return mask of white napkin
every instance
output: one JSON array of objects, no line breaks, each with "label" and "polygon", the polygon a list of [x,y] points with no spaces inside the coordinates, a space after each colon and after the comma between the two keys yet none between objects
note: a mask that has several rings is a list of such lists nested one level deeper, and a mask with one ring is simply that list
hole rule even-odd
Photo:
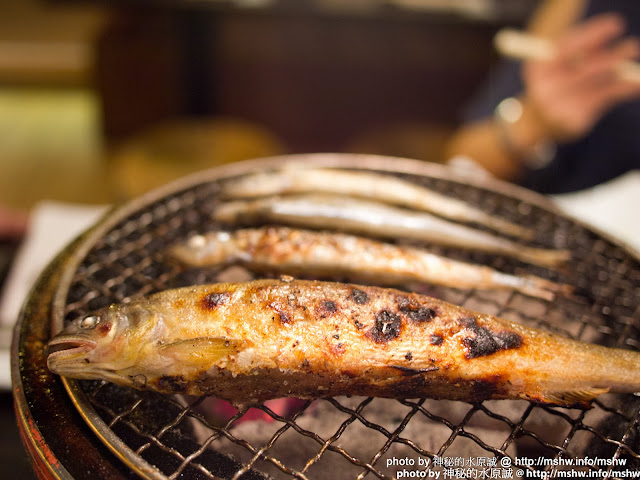
[{"label": "white napkin", "polygon": [[637,207],[640,203],[640,170],[635,170],[617,178],[586,190],[573,193],[553,196],[552,198],[561,209],[569,215],[590,225],[609,236],[615,237],[640,253],[640,211]]}]

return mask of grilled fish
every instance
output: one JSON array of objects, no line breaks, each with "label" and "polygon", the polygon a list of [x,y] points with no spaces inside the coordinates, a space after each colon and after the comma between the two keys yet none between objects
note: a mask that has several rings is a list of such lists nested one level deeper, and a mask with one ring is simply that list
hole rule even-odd
[{"label": "grilled fish", "polygon": [[211,395],[241,406],[280,397],[311,398],[350,395],[401,398],[428,397],[472,402],[488,399],[524,399],[562,405],[586,405],[589,400],[604,392],[632,392],[640,390],[640,353],[582,343],[455,306],[432,298],[387,288],[327,282],[295,280],[285,276],[280,280],[264,280],[196,286],[164,291],[129,303],[115,305],[74,321],[48,343],[48,366],[52,372],[77,379],[103,379],[122,385],[168,393]]},{"label": "grilled fish", "polygon": [[296,195],[277,197],[265,197],[252,200],[238,200],[222,203],[214,213],[214,219],[225,222],[248,221],[252,220],[281,222],[319,228],[339,229],[357,233],[363,233],[386,237],[396,237],[400,236],[445,245],[506,255],[525,262],[545,266],[556,266],[569,258],[569,252],[565,250],[547,249],[527,247],[514,242],[477,229],[445,220],[425,212],[417,212],[387,205],[377,202],[345,196],[316,195]]},{"label": "grilled fish", "polygon": [[346,274],[364,280],[371,280],[388,285],[396,285],[412,281],[416,281],[457,288],[504,289],[519,291],[528,295],[552,301],[557,292],[568,293],[572,290],[568,287],[536,276],[517,276],[503,273],[488,267],[454,260],[430,253],[424,249],[395,245],[353,235],[293,229],[286,227],[264,227],[255,229],[242,229],[230,232],[220,231],[191,237],[187,242],[174,245],[170,251],[172,256],[187,265],[195,267],[211,266],[237,262],[254,268],[276,270],[282,273],[324,275]]},{"label": "grilled fish", "polygon": [[362,171],[349,171],[327,168],[314,168],[288,167],[275,171],[258,173],[227,182],[222,188],[221,195],[230,198],[247,198],[279,194],[302,193],[326,193],[355,196],[365,198],[383,200],[388,203],[426,211],[454,220],[481,224],[497,231],[528,240],[534,236],[533,230],[490,215],[483,211],[457,199],[443,195],[425,187],[393,176]]}]

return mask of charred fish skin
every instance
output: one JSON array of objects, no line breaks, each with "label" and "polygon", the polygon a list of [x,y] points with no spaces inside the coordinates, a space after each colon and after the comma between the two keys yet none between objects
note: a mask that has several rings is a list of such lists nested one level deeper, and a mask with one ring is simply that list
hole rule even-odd
[{"label": "charred fish skin", "polygon": [[348,171],[335,168],[289,166],[275,171],[261,172],[230,181],[222,187],[221,196],[229,198],[247,198],[294,193],[329,193],[375,199],[383,199],[388,203],[430,212],[454,220],[481,224],[499,232],[523,239],[530,239],[535,235],[533,230],[497,217],[492,216],[465,202],[439,193],[430,189],[394,176],[366,171]]},{"label": "charred fish skin", "polygon": [[359,234],[365,234],[388,238],[402,237],[430,242],[436,244],[509,256],[525,262],[547,267],[555,267],[567,261],[571,253],[565,250],[529,247],[475,228],[445,220],[426,212],[418,212],[391,206],[375,201],[358,199],[349,196],[313,194],[286,195],[248,200],[234,200],[225,202],[218,206],[213,214],[215,220],[227,223],[261,221],[271,221],[313,228],[339,230]]},{"label": "charred fish skin", "polygon": [[[83,317],[75,321],[49,343],[48,366],[53,372],[74,378],[101,378],[122,385],[165,392],[215,396],[236,403],[253,403],[281,397],[313,398],[348,395],[406,398],[426,397],[474,402],[489,399],[522,399],[562,405],[584,405],[600,393],[640,391],[640,353],[585,344],[474,312],[431,298],[392,289],[339,283],[285,279],[209,285],[168,290],[128,304],[118,305],[92,315],[101,318],[93,328],[82,330]],[[81,329],[87,343],[80,349],[77,342]]]},{"label": "charred fish skin", "polygon": [[169,255],[183,264],[193,267],[208,267],[237,262],[253,268],[275,270],[283,273],[325,275],[345,274],[355,278],[392,286],[415,281],[456,288],[500,289],[515,290],[527,295],[551,301],[557,293],[570,294],[572,288],[539,277],[509,275],[482,265],[477,265],[451,259],[431,253],[423,249],[386,243],[371,239],[347,234],[271,226],[253,229],[249,228],[232,231],[219,231],[191,237],[188,241],[176,244],[169,250]]}]

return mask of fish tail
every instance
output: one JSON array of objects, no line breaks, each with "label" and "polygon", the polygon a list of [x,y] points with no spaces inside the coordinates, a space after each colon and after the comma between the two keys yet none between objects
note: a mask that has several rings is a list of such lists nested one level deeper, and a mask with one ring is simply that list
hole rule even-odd
[{"label": "fish tail", "polygon": [[557,267],[567,262],[571,257],[570,251],[566,250],[560,250],[526,247],[516,251],[516,258],[528,263],[530,263],[545,267]]},{"label": "fish tail", "polygon": [[589,402],[598,396],[608,392],[615,393],[631,393],[640,392],[640,353],[632,350],[608,347],[592,344],[587,344],[564,338],[555,338],[554,343],[555,358],[546,367],[541,366],[541,382],[530,397],[534,401],[556,404],[588,406]]},{"label": "fish tail", "polygon": [[523,240],[530,240],[534,238],[535,234],[534,230],[505,220],[487,215],[484,222],[486,225],[495,230]]},{"label": "fish tail", "polygon": [[556,282],[532,275],[527,275],[522,277],[523,281],[519,289],[523,293],[550,301],[555,299],[556,295],[569,296],[574,293],[574,287],[570,285]]}]

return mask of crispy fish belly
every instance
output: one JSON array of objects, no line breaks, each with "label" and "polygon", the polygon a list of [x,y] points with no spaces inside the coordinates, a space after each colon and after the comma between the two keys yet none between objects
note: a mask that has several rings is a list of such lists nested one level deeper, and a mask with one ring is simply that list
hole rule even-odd
[{"label": "crispy fish belly", "polygon": [[73,322],[49,343],[48,366],[53,372],[73,378],[91,379],[100,378],[122,385],[168,393],[211,395],[241,404],[288,396],[307,398],[354,395],[400,398],[428,397],[466,401],[490,399],[523,399],[562,405],[584,405],[603,392],[632,392],[640,390],[640,353],[586,344],[475,312],[428,297],[385,288],[325,282],[284,279],[208,285],[165,291],[131,303],[116,305]]},{"label": "crispy fish belly", "polygon": [[339,233],[277,227],[264,227],[253,229],[241,229],[230,232],[220,231],[191,237],[188,241],[174,245],[169,252],[171,256],[186,265],[200,267],[236,262],[258,269],[268,269],[291,274],[301,273],[319,275],[345,274],[363,280],[372,280],[379,284],[394,285],[415,281],[458,288],[503,289],[514,290],[535,297],[552,300],[556,293],[570,294],[570,287],[531,275],[523,276],[510,275],[488,267],[454,260],[431,253],[423,249],[386,243],[362,237]]}]

